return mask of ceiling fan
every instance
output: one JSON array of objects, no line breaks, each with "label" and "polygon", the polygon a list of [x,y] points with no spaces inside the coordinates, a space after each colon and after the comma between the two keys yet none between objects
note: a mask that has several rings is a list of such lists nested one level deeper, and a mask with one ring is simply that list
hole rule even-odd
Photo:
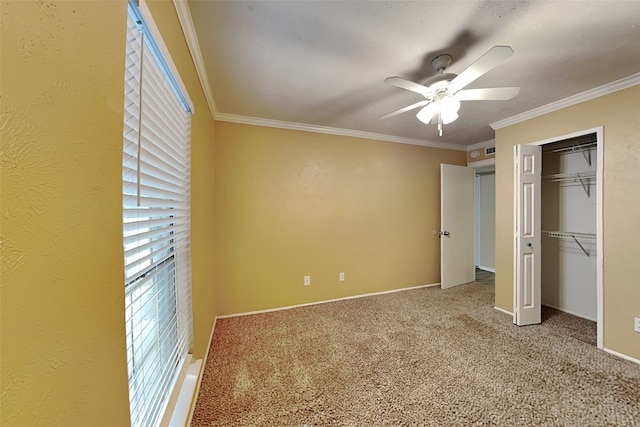
[{"label": "ceiling fan", "polygon": [[514,51],[508,46],[494,46],[468,68],[458,75],[444,72],[453,58],[447,54],[440,55],[434,58],[431,63],[438,74],[426,80],[422,85],[396,76],[387,78],[385,82],[400,88],[421,94],[426,99],[380,117],[380,119],[385,119],[422,107],[417,114],[417,118],[426,124],[438,124],[439,135],[442,136],[442,126],[457,120],[460,101],[481,100],[510,100],[519,93],[520,87],[483,88],[479,89],[463,89],[469,84],[513,55]]}]

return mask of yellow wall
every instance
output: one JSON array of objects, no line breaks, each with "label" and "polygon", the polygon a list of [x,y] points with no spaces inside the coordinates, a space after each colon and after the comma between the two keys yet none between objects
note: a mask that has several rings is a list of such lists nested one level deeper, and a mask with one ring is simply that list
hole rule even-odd
[{"label": "yellow wall", "polygon": [[[2,238],[1,273],[1,426],[128,426],[129,416],[125,345],[121,200],[121,185],[124,58],[127,3],[96,1],[59,2],[1,1],[1,49],[1,201],[0,230]],[[203,355],[215,313],[214,306],[211,238],[213,227],[211,118],[207,110],[171,2],[152,4],[152,10],[197,109],[193,121],[193,251],[195,350],[197,358]]]},{"label": "yellow wall", "polygon": [[[439,282],[439,239],[431,231],[439,228],[440,183],[439,168],[440,162],[465,165],[466,152],[246,125],[216,122],[215,173],[215,256],[219,314],[240,313]],[[311,275],[312,286],[303,287],[303,275]],[[338,282],[339,272],[345,272],[346,281]]]},{"label": "yellow wall", "polygon": [[640,201],[638,187],[640,180],[640,145],[637,140],[640,133],[640,85],[589,101],[498,130],[496,136],[496,306],[512,312],[513,275],[513,145],[544,140],[604,125],[603,231],[604,253],[604,344],[606,348],[640,359],[640,334],[633,331],[633,317],[640,317],[640,287],[637,282],[640,275],[640,247],[637,243],[640,239]]}]

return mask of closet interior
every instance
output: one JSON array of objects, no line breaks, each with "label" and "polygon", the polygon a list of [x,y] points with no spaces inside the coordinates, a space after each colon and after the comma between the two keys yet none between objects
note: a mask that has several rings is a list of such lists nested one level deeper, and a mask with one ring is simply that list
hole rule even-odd
[{"label": "closet interior", "polygon": [[542,304],[587,319],[597,321],[596,203],[596,181],[597,143],[596,134],[594,133],[544,145],[542,152],[542,168],[541,217],[542,233],[541,280]]}]

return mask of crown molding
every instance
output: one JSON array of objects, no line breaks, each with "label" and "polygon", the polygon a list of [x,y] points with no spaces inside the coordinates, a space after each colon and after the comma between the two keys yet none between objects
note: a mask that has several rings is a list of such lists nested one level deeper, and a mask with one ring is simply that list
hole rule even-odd
[{"label": "crown molding", "polygon": [[174,5],[204,94],[211,113],[215,120],[236,123],[303,131],[362,138],[429,147],[461,151],[465,151],[467,147],[432,141],[407,138],[375,133],[345,129],[266,119],[223,113],[218,112],[204,62],[191,14],[186,0],[173,0]]},{"label": "crown molding", "polygon": [[491,140],[486,141],[470,145],[467,146],[466,151],[471,151],[484,148],[494,147],[495,145],[495,139],[491,139]]},{"label": "crown molding", "polygon": [[640,72],[632,75],[601,86],[594,88],[560,100],[528,111],[490,124],[491,127],[495,130],[509,126],[549,113],[606,95],[640,84]]},{"label": "crown molding", "polygon": [[467,147],[461,145],[424,140],[394,136],[376,133],[346,129],[292,122],[252,117],[232,114],[218,113],[215,119],[219,121],[268,127],[335,135],[376,140],[435,148],[462,151],[466,151]]},{"label": "crown molding", "polygon": [[189,8],[186,0],[173,0],[173,1],[182,29],[185,38],[203,91],[210,111],[214,119],[216,119],[217,113],[216,105],[210,85],[206,69],[195,29],[193,23]]}]

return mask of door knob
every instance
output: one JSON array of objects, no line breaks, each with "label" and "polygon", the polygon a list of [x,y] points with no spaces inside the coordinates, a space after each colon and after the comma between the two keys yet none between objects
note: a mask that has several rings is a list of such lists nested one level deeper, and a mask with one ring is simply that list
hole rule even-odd
[{"label": "door knob", "polygon": [[532,243],[528,242],[530,243],[527,243],[528,248],[529,247],[532,247]]},{"label": "door knob", "polygon": [[444,236],[443,235],[448,237],[449,235],[450,237],[450,233],[447,231],[441,231],[440,234],[440,236]]}]

